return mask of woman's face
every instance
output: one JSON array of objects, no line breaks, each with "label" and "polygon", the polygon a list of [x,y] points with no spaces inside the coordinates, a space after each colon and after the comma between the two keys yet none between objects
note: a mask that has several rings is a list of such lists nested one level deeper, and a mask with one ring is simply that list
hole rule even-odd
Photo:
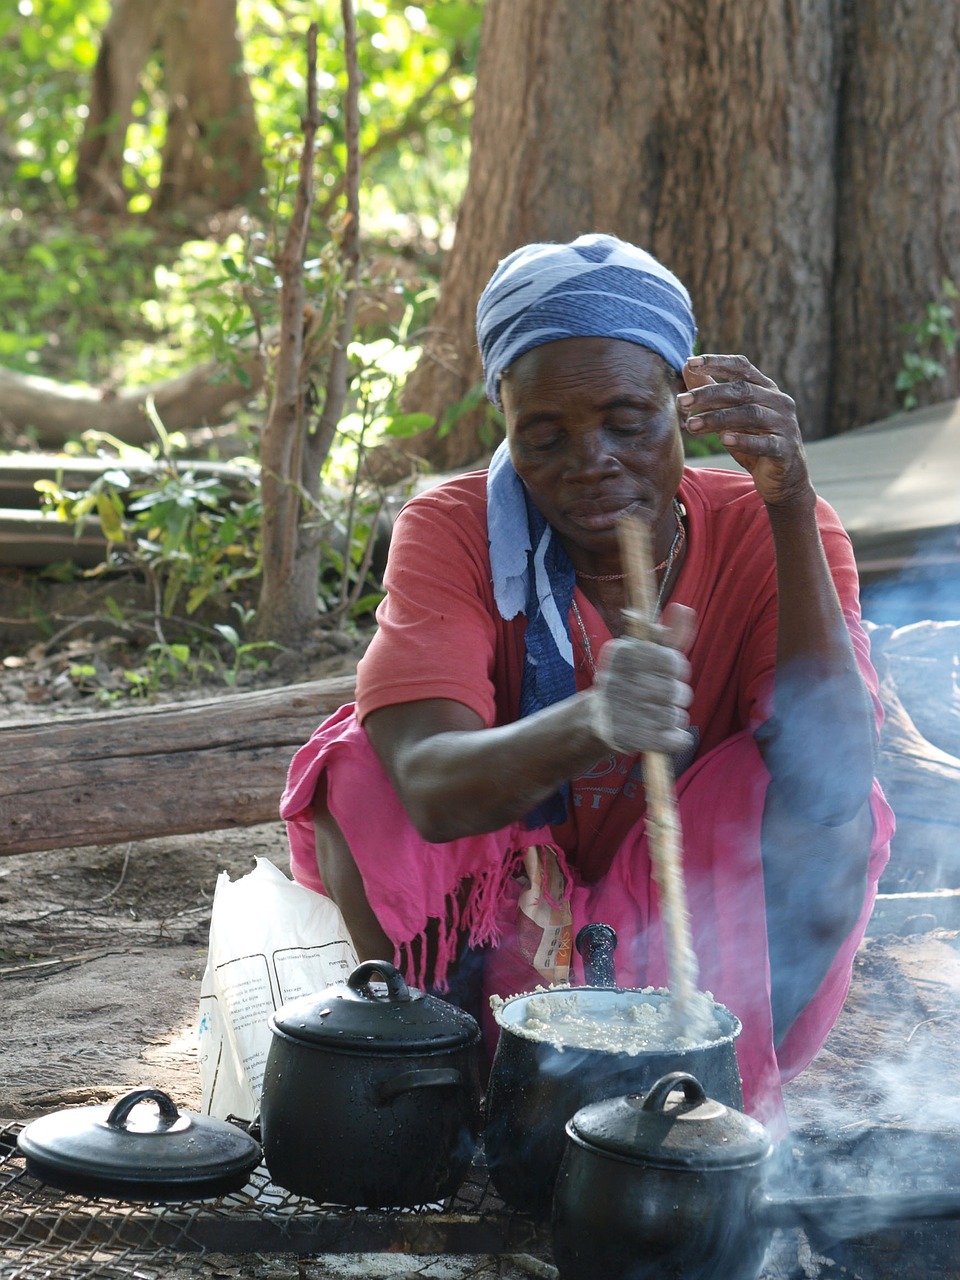
[{"label": "woman's face", "polygon": [[602,338],[570,338],[539,346],[518,359],[502,378],[501,394],[512,461],[534,504],[560,536],[575,564],[586,567],[581,551],[597,557],[617,554],[617,524],[626,513],[637,514],[650,525],[659,559],[675,528],[671,505],[683,472],[683,449],[676,408],[677,378],[658,354],[625,340]]}]

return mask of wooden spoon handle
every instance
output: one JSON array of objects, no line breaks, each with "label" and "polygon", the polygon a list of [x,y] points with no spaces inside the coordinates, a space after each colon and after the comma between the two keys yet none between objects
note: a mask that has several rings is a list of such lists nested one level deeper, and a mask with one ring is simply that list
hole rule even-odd
[{"label": "wooden spoon handle", "polygon": [[[683,851],[682,834],[677,809],[671,757],[659,752],[644,752],[643,769],[646,794],[647,830],[653,874],[658,887],[665,930],[669,985],[681,1010],[696,990],[698,976],[696,956],[693,951],[682,866]],[[628,605],[625,620],[627,632],[633,637],[646,640],[651,637],[651,626],[656,620],[656,604],[650,536],[646,525],[637,517],[627,516],[621,522],[619,528],[621,555],[626,576]]]}]

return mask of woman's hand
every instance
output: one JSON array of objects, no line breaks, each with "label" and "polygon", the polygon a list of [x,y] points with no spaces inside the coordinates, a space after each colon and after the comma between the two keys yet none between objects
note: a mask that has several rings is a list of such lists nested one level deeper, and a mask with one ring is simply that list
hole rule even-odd
[{"label": "woman's hand", "polygon": [[769,506],[781,506],[801,497],[814,500],[794,402],[742,355],[708,354],[689,358],[681,371],[687,391],[677,397],[681,424],[693,435],[716,433],[733,458],[751,474],[759,494]]},{"label": "woman's hand", "polygon": [[676,754],[688,746],[688,710],[693,696],[689,683],[691,669],[683,652],[690,642],[695,624],[693,611],[683,606],[669,605],[665,611],[662,623],[651,625],[649,641],[625,637],[609,641],[601,652],[596,683],[585,696],[591,699],[594,731],[608,749],[631,756],[644,750]]}]

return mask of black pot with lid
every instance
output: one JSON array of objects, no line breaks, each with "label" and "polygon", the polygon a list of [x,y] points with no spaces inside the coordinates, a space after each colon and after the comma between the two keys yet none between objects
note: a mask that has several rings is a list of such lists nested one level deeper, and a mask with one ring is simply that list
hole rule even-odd
[{"label": "black pot with lid", "polygon": [[286,1004],[270,1018],[272,1039],[266,1062],[261,1101],[261,1125],[266,1165],[276,1184],[320,1202],[373,1207],[392,1207],[436,1202],[456,1191],[474,1154],[480,1114],[479,1027],[473,1017],[441,998],[408,986],[399,971],[387,961],[366,961],[353,970],[346,983]]},{"label": "black pot with lid", "polygon": [[244,1129],[215,1118],[180,1110],[165,1092],[150,1087],[131,1091],[113,1105],[70,1108],[46,1115],[28,1123],[18,1136],[18,1146],[31,1176],[58,1189],[92,1196],[151,1202],[216,1198],[242,1188],[263,1157],[260,1146]]},{"label": "black pot with lid", "polygon": [[755,1280],[769,1237],[752,1212],[761,1171],[774,1150],[768,1134],[757,1121],[708,1097],[694,1076],[675,1071],[662,1078],[645,1094],[624,1096],[597,1102],[578,1111],[566,1125],[567,1142],[554,1194],[553,1215],[554,1254],[562,1280],[627,1280],[722,1276],[726,1280]]},{"label": "black pot with lid", "polygon": [[774,1144],[761,1123],[707,1096],[700,1082],[687,1072],[673,1072],[658,1080],[646,1094],[623,1096],[584,1106],[566,1124],[566,1145],[554,1193],[552,1222],[554,1257],[562,1280],[711,1280],[757,1280],[774,1227],[802,1227],[818,1247],[880,1228],[942,1218],[960,1218],[960,1189],[907,1193],[898,1190],[830,1195],[770,1195],[766,1189],[774,1154]]}]

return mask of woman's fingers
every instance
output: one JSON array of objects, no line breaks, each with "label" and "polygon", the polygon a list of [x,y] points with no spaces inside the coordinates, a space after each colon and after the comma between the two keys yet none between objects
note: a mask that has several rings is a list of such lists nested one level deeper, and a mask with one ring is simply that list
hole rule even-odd
[{"label": "woman's fingers", "polygon": [[716,434],[735,460],[750,472],[762,497],[769,503],[781,503],[810,488],[794,400],[742,355],[709,355],[692,357],[682,369],[686,390],[677,397],[678,410],[682,424],[693,434]]}]

